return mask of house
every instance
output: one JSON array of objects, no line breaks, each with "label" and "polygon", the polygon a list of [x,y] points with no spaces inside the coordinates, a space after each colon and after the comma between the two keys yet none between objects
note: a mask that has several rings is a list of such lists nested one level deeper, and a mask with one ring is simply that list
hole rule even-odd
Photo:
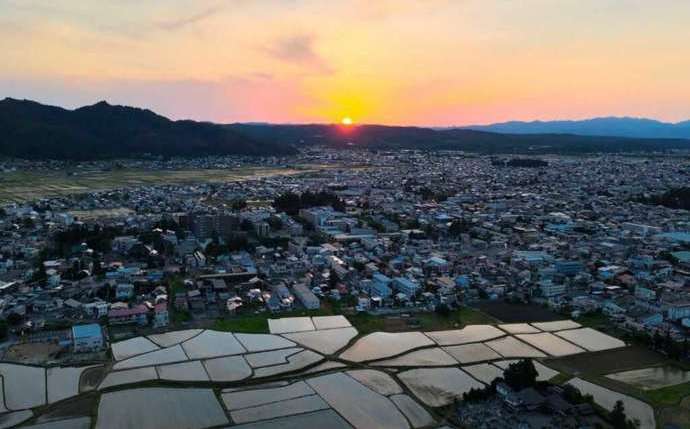
[{"label": "house", "polygon": [[392,281],[389,277],[379,273],[377,273],[372,276],[373,281],[370,288],[370,294],[373,296],[378,296],[383,298],[387,298],[392,295],[392,291],[389,286]]},{"label": "house", "polygon": [[545,398],[533,388],[527,388],[517,392],[511,392],[503,396],[503,399],[507,406],[515,410],[522,410],[533,411],[535,410],[545,403]]},{"label": "house", "polygon": [[154,306],[153,328],[166,327],[169,323],[169,315],[166,301],[158,304]]},{"label": "house", "polygon": [[285,284],[280,283],[270,285],[271,292],[271,296],[269,300],[268,306],[271,311],[283,311],[292,309],[294,301],[294,296],[290,292]]},{"label": "house", "polygon": [[435,256],[426,260],[424,263],[426,269],[433,273],[441,274],[442,273],[447,273],[449,269],[448,261],[439,257]]},{"label": "house", "polygon": [[299,284],[293,285],[293,290],[294,294],[304,306],[306,308],[311,310],[320,308],[320,302],[317,296],[304,284]]},{"label": "house", "polygon": [[96,301],[92,303],[83,304],[82,308],[86,314],[90,315],[95,318],[99,319],[108,315],[109,305],[107,302],[101,301]]},{"label": "house", "polygon": [[545,280],[540,282],[539,283],[539,288],[543,297],[547,298],[551,298],[557,296],[564,295],[566,292],[566,285],[564,284],[553,283],[551,280]]},{"label": "house", "polygon": [[408,297],[414,297],[420,288],[420,285],[414,282],[407,278],[403,277],[397,277],[393,279],[393,288],[400,293],[404,293]]},{"label": "house", "polygon": [[134,285],[130,284],[118,284],[116,287],[116,300],[126,300],[130,298],[134,295]]},{"label": "house", "polygon": [[113,309],[108,312],[109,324],[126,324],[135,323],[141,326],[146,325],[148,322],[147,316],[148,310],[145,305],[139,305],[133,308]]},{"label": "house", "polygon": [[102,349],[104,345],[104,342],[102,330],[100,324],[89,324],[85,325],[72,326],[73,351],[77,353],[98,351]]},{"label": "house", "polygon": [[676,321],[690,317],[690,302],[678,302],[670,305],[667,311],[667,316],[669,320]]},{"label": "house", "polygon": [[581,262],[577,261],[561,260],[557,260],[554,264],[556,271],[560,274],[568,276],[574,276],[584,270],[584,266]]}]

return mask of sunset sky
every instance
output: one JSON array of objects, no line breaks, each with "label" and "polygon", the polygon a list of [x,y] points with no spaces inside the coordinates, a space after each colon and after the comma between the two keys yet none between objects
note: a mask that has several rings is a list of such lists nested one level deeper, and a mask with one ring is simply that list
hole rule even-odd
[{"label": "sunset sky", "polygon": [[334,122],[350,116],[355,123],[454,125],[512,120],[575,119],[602,116],[642,116],[671,121],[690,120],[690,1],[686,0],[257,0],[0,0],[0,97],[26,98],[72,108],[104,99],[112,103],[146,107],[170,117],[213,121]]}]

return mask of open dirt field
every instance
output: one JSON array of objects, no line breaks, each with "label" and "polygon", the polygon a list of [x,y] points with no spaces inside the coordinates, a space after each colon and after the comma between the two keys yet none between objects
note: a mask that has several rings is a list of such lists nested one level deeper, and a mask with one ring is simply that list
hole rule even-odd
[{"label": "open dirt field", "polygon": [[77,171],[70,174],[63,171],[23,171],[0,173],[0,204],[11,202],[21,202],[46,197],[106,190],[127,187],[147,185],[216,182],[240,181],[280,175],[292,175],[312,172],[329,167],[306,165],[294,168],[245,167],[229,169],[150,170],[136,169],[127,169],[107,171]]},{"label": "open dirt field", "polygon": [[613,350],[582,354],[552,359],[548,359],[548,366],[563,372],[574,374],[604,375],[615,372],[652,366],[657,365],[667,360],[663,355],[639,346],[632,346],[623,349]]},{"label": "open dirt field", "polygon": [[530,304],[515,304],[502,301],[486,301],[481,303],[477,306],[480,310],[501,321],[507,323],[534,322],[540,322],[562,320],[564,316],[557,314],[546,308],[538,305]]}]

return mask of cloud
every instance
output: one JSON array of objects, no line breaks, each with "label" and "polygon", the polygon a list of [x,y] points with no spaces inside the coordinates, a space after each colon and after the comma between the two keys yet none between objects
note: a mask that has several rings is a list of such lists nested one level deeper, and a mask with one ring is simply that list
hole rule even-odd
[{"label": "cloud", "polygon": [[281,61],[290,63],[309,68],[324,73],[329,74],[333,72],[331,66],[314,50],[315,38],[313,35],[305,35],[304,34],[290,36],[279,40],[272,46],[265,49],[271,56]]},{"label": "cloud", "polygon": [[205,20],[219,13],[222,9],[220,5],[216,5],[193,14],[175,19],[160,22],[157,24],[159,28],[171,31],[174,31],[188,26]]}]

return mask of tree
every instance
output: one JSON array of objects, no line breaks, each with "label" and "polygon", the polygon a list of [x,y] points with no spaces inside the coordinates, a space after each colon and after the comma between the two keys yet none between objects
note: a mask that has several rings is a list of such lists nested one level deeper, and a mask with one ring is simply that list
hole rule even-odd
[{"label": "tree", "polygon": [[32,281],[43,282],[47,279],[47,274],[44,263],[47,259],[47,253],[44,248],[39,254],[37,262],[35,266],[35,269],[32,276]]},{"label": "tree", "polygon": [[449,234],[454,237],[460,236],[461,234],[469,232],[471,224],[464,219],[460,220],[454,220],[451,224],[449,228]]},{"label": "tree", "polygon": [[329,284],[330,288],[335,288],[340,280],[340,279],[338,275],[335,271],[336,270],[331,269],[329,272]]},{"label": "tree", "polygon": [[23,227],[28,229],[32,229],[35,227],[35,223],[33,219],[29,217],[27,217],[23,219],[22,222]]},{"label": "tree", "polygon": [[517,391],[521,390],[528,387],[535,387],[538,373],[530,359],[524,359],[512,364],[504,371],[504,377],[507,384],[512,388]]},{"label": "tree", "polygon": [[652,341],[652,345],[654,349],[659,349],[663,346],[663,342],[664,340],[662,336],[658,330],[656,330],[653,337]]},{"label": "tree", "polygon": [[235,211],[240,211],[248,206],[246,200],[242,199],[237,199],[233,201],[232,200],[231,209]]},{"label": "tree", "polygon": [[583,397],[580,391],[575,387],[569,384],[565,384],[563,387],[563,396],[566,401],[572,404],[579,404],[583,402]]},{"label": "tree", "polygon": [[276,197],[273,203],[275,208],[288,214],[293,215],[297,214],[301,206],[301,200],[299,195],[295,193],[291,192],[287,192]]},{"label": "tree", "polygon": [[623,401],[619,400],[615,404],[613,410],[609,414],[609,419],[614,429],[633,429],[638,427],[637,423],[631,420],[627,419],[625,412]]},{"label": "tree", "polygon": [[97,256],[93,258],[92,265],[92,275],[95,276],[99,276],[104,275],[105,272],[102,266],[101,259]]},{"label": "tree", "polygon": [[272,230],[277,231],[281,230],[283,227],[283,222],[280,217],[276,216],[272,216],[267,219],[267,223],[268,223]]},{"label": "tree", "polygon": [[7,317],[7,321],[10,325],[15,326],[19,325],[23,320],[23,316],[15,312],[11,312]]},{"label": "tree", "polygon": [[447,304],[443,303],[440,304],[435,307],[435,312],[439,315],[445,318],[449,317],[451,313],[450,309]]},{"label": "tree", "polygon": [[248,219],[244,219],[241,221],[240,228],[241,230],[247,232],[249,232],[253,230],[253,223]]}]

